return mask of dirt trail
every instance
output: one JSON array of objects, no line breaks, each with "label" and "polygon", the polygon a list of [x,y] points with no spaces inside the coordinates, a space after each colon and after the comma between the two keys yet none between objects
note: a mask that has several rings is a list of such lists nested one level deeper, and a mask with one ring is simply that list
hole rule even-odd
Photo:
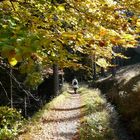
[{"label": "dirt trail", "polygon": [[[81,109],[84,107],[80,105],[80,95],[78,94],[73,94],[66,98],[66,100],[58,104],[55,104],[50,110],[48,114],[47,112],[47,116],[43,116],[41,123],[42,127],[42,129],[38,132],[31,135],[30,140],[76,140],[78,129],[77,131],[77,127],[80,123],[80,119],[82,118]],[[20,140],[26,140],[21,138],[20,138]]]}]

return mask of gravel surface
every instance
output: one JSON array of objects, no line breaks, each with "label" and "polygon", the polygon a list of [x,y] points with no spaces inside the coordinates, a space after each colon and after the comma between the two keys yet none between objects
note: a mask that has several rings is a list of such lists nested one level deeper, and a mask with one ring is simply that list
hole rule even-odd
[{"label": "gravel surface", "polygon": [[[77,127],[80,123],[80,119],[82,118],[82,113],[81,115],[80,111],[83,106],[80,105],[80,95],[78,94],[73,94],[69,96],[71,97],[67,97],[66,100],[58,104],[55,104],[53,108],[52,107],[48,114],[47,112],[47,116],[43,116],[41,123],[41,130],[38,132],[31,135],[30,140],[77,140]],[[22,140],[21,138],[20,140]]]}]

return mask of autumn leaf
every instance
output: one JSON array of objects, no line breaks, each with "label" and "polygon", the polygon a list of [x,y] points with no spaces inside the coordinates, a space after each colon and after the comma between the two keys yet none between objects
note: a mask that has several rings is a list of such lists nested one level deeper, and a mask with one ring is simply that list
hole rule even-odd
[{"label": "autumn leaf", "polygon": [[101,28],[99,33],[101,37],[102,36],[105,36],[107,34],[107,30],[105,28]]},{"label": "autumn leaf", "polygon": [[76,39],[77,35],[73,33],[68,32],[64,32],[63,34],[62,32],[62,37],[70,39]]},{"label": "autumn leaf", "polygon": [[138,27],[140,27],[140,19],[138,19],[136,25]]},{"label": "autumn leaf", "polygon": [[102,47],[106,45],[106,42],[104,40],[100,40],[102,41],[99,41],[99,45]]},{"label": "autumn leaf", "polygon": [[18,61],[17,62],[16,58],[12,57],[14,58],[8,58],[8,62],[9,62],[11,66],[15,66],[16,65]]},{"label": "autumn leaf", "polygon": [[63,12],[65,11],[65,9],[64,5],[60,5],[56,8],[60,11]]},{"label": "autumn leaf", "polygon": [[99,58],[96,62],[100,67],[106,68],[110,66],[110,64],[106,61],[107,60],[103,58]]}]

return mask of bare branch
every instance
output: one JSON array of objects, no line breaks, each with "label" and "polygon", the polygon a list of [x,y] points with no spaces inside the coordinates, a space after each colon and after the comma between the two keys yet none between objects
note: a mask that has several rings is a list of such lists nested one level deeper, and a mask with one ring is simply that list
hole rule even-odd
[{"label": "bare branch", "polygon": [[1,81],[0,80],[0,84],[3,90],[6,95],[7,98],[10,102],[9,96],[8,98],[8,94],[6,90]]}]

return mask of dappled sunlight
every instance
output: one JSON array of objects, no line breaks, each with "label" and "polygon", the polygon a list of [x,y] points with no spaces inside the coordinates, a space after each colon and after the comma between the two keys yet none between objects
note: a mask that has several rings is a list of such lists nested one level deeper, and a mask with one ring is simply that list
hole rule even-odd
[{"label": "dappled sunlight", "polygon": [[[106,99],[109,92],[110,99],[115,105],[118,110],[123,117],[122,120],[126,119],[127,123],[132,122],[131,126],[128,125],[135,135],[140,132],[140,98],[140,82],[140,64],[136,67],[134,65],[123,68],[121,67],[132,64],[135,64],[140,61],[140,35],[140,0],[0,0],[0,105],[15,108],[21,113],[26,120],[25,125],[16,118],[12,123],[10,121],[14,118],[9,115],[2,109],[0,110],[5,112],[0,114],[0,140],[11,140],[19,134],[19,140],[93,140],[125,140],[114,137],[114,131],[111,126],[111,114],[107,107],[108,103]],[[89,87],[100,88],[104,95],[97,89],[93,89]]]},{"label": "dappled sunlight", "polygon": [[61,95],[55,99],[50,104],[48,111],[47,110],[43,112],[43,113],[40,117],[39,124],[40,122],[40,128],[37,133],[34,128],[31,133],[32,133],[32,139],[30,140],[37,140],[35,139],[45,140],[43,139],[49,140],[53,139],[55,140],[59,139],[60,140],[70,140],[75,139],[78,129],[77,131],[77,127],[79,126],[81,120],[85,114],[80,112],[83,107],[84,109],[84,105],[81,105],[80,100],[80,95],[78,94],[71,94],[65,93],[65,95]]},{"label": "dappled sunlight", "polygon": [[[85,114],[81,114],[80,111],[84,106],[80,106],[80,100],[79,95],[72,95],[70,96],[62,102],[59,102],[59,104],[54,104],[56,105],[51,108],[50,107],[50,111],[49,115],[42,118],[42,122],[47,131],[48,129],[49,131],[49,127],[54,128],[51,135],[48,137],[53,137],[55,139],[62,139],[71,140],[74,135],[77,131],[77,125],[81,122],[79,121],[84,115]],[[68,133],[73,135],[64,135]]]},{"label": "dappled sunlight", "polygon": [[83,118],[80,125],[79,130],[80,138],[83,140],[89,139],[90,140],[94,139],[95,140],[99,140],[97,139],[104,140],[110,140],[115,139],[114,131],[111,125],[112,124],[111,117],[112,117],[110,111],[110,107],[107,107],[107,102],[106,100],[101,93],[99,89],[87,89],[83,88],[81,91],[81,96],[83,104],[85,104],[85,107],[82,112],[86,113],[86,114]]},{"label": "dappled sunlight", "polygon": [[39,125],[35,127],[29,132],[20,137],[19,140],[23,140],[24,139],[21,139],[25,137],[28,139],[25,139],[24,140],[29,140],[27,137],[30,136],[30,140],[52,140],[50,139],[59,140],[88,140],[92,139],[96,140],[100,139],[101,140],[124,140],[123,135],[119,133],[121,131],[125,133],[121,127],[119,131],[118,119],[118,115],[116,111],[115,110],[114,106],[107,102],[106,99],[101,93],[99,89],[92,89],[84,87],[82,87],[78,89],[78,90],[80,94],[72,94],[66,93],[59,96],[50,103],[49,108],[48,110],[44,111],[42,115],[41,115],[38,123]]},{"label": "dappled sunlight", "polygon": [[118,85],[119,83],[124,85],[124,84],[128,83],[131,79],[138,76],[139,74],[140,76],[140,70],[139,72],[140,66],[140,65],[136,64],[134,65],[132,65],[124,67],[119,70],[118,71],[115,77],[116,81],[117,79]]},{"label": "dappled sunlight", "polygon": [[[61,123],[59,122],[66,122],[71,121],[71,122],[75,120],[80,119],[84,116],[85,116],[84,112],[83,114],[77,115],[74,114],[73,116],[66,118],[67,117],[63,117],[59,116],[62,118],[57,117],[59,118],[51,119],[42,119],[42,122],[45,123],[57,122]],[[67,113],[67,112],[66,111],[66,113]]]},{"label": "dappled sunlight", "polygon": [[116,77],[117,81],[118,79],[118,83],[121,83],[126,84],[128,82],[134,77],[138,76],[140,73],[139,71],[135,72],[137,71],[128,71],[125,73],[120,77],[120,76]]}]

